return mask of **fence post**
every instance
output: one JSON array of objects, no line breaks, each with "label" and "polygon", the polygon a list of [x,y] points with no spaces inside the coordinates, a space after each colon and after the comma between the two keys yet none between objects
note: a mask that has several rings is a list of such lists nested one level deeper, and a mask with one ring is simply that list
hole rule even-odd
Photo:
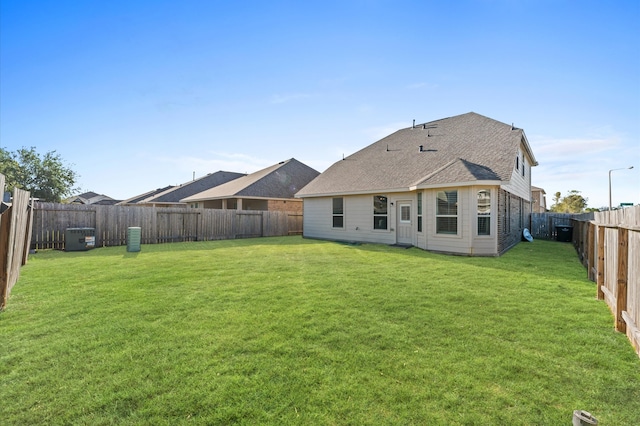
[{"label": "fence post", "polygon": [[595,248],[594,239],[594,229],[595,225],[591,222],[588,222],[587,227],[588,225],[587,234],[587,265],[588,279],[595,282],[594,265],[594,252]]},{"label": "fence post", "polygon": [[617,279],[616,317],[616,322],[615,327],[618,332],[626,332],[626,323],[623,318],[622,313],[627,310],[627,274],[628,252],[628,229],[619,226],[618,231],[618,246]]},{"label": "fence post", "polygon": [[604,267],[605,263],[604,260],[605,252],[604,248],[605,232],[605,226],[597,225],[598,233],[597,256],[597,300],[604,300],[604,293],[602,287],[604,284]]},{"label": "fence post", "polygon": [[8,297],[8,293],[10,269],[10,250],[9,243],[10,245],[11,218],[13,206],[7,209],[0,217],[0,310],[4,308]]}]

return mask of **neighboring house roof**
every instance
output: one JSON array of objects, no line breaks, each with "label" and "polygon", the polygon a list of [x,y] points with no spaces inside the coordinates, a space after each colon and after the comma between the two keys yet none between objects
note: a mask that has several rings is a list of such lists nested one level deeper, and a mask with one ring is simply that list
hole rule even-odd
[{"label": "neighboring house roof", "polygon": [[543,188],[537,187],[532,185],[531,188],[532,191],[538,191],[542,193],[542,194],[546,194],[545,190]]},{"label": "neighboring house roof", "polygon": [[151,198],[172,188],[175,187],[171,185],[166,187],[165,187],[143,193],[122,201],[118,204],[124,205],[125,204],[135,204],[140,202],[146,199]]},{"label": "neighboring house roof", "polygon": [[514,169],[514,161],[522,142],[532,165],[537,165],[523,130],[478,114],[472,112],[417,125],[396,132],[335,163],[295,195],[299,197],[353,193],[369,193],[382,190],[389,191],[403,191],[450,185],[469,185],[482,181],[505,182],[510,180]]},{"label": "neighboring house roof", "polygon": [[93,204],[113,204],[119,202],[112,198],[102,194],[95,193],[90,191],[71,197],[66,200],[68,203],[81,204],[86,204],[84,205]]},{"label": "neighboring house roof", "polygon": [[317,171],[293,158],[261,170],[191,196],[184,198],[181,202],[190,202],[238,197],[251,198],[290,199],[302,188],[319,175]]},{"label": "neighboring house roof", "polygon": [[177,186],[140,201],[139,203],[151,204],[156,203],[164,203],[162,204],[172,203],[179,204],[180,200],[226,183],[244,176],[247,174],[223,171],[219,171],[195,180]]}]

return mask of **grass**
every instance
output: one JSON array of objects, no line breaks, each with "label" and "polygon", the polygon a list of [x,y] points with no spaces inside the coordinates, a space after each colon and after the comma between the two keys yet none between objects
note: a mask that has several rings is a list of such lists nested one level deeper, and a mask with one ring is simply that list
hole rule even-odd
[{"label": "grass", "polygon": [[434,424],[469,425],[570,424],[574,409],[591,411],[602,425],[640,425],[640,363],[625,336],[613,330],[613,319],[604,302],[595,300],[595,290],[569,244],[540,241],[519,245],[500,258],[454,257],[377,245],[356,246],[286,237],[230,241],[147,245],[138,253],[127,253],[124,246],[71,253],[48,251],[32,255],[11,295],[6,311],[0,314],[0,421],[4,424],[321,424]]}]

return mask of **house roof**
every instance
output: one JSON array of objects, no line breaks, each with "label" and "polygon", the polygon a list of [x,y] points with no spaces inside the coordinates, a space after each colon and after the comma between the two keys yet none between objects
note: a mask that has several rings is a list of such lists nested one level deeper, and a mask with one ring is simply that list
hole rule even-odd
[{"label": "house roof", "polygon": [[112,198],[105,195],[89,191],[69,198],[65,201],[69,203],[82,204],[113,204],[119,202]]},{"label": "house roof", "polygon": [[317,171],[293,158],[261,170],[191,196],[184,198],[181,202],[189,202],[238,197],[251,198],[264,198],[287,199],[294,198],[294,194],[319,175]]},{"label": "house roof", "polygon": [[165,187],[143,193],[122,201],[117,204],[134,204],[139,203],[144,200],[151,198],[172,188],[175,187],[171,185]]},{"label": "house roof", "polygon": [[219,171],[195,180],[173,187],[142,200],[138,203],[180,203],[181,199],[191,196],[241,177],[246,176],[246,174],[233,172]]},{"label": "house roof", "polygon": [[335,163],[295,195],[299,197],[353,193],[368,193],[380,191],[404,191],[430,187],[474,184],[480,181],[505,182],[511,179],[519,146],[523,144],[531,165],[537,165],[523,130],[478,114],[472,112],[421,124],[400,130]]}]

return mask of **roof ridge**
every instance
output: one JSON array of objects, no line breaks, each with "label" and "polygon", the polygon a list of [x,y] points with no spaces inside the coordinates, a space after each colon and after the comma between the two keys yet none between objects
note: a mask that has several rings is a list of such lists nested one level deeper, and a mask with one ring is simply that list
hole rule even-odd
[{"label": "roof ridge", "polygon": [[444,170],[451,166],[457,162],[462,160],[462,158],[458,157],[457,157],[447,163],[441,167],[421,178],[417,181],[409,186],[411,187],[409,188],[414,187],[427,180]]}]

